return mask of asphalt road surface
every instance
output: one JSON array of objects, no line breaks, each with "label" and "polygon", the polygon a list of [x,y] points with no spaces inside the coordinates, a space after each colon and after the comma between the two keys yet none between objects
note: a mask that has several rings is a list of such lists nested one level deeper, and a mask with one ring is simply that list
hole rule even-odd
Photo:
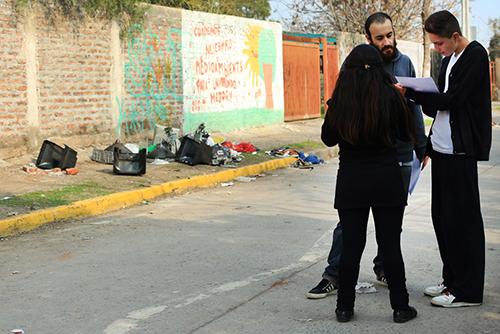
[{"label": "asphalt road surface", "polygon": [[[375,284],[377,293],[357,295],[355,322],[338,324],[334,318],[335,296],[313,301],[303,295],[320,280],[331,241],[331,232],[338,219],[332,201],[337,164],[333,161],[311,171],[290,168],[269,173],[249,183],[235,182],[233,186],[206,189],[175,197],[166,198],[134,208],[91,219],[52,225],[31,233],[0,241],[0,333],[6,333],[15,328],[23,328],[26,334],[84,334],[165,333],[172,334],[374,333],[500,333],[500,170],[500,131],[497,126],[491,161],[480,164],[481,197],[487,244],[485,298],[482,307],[447,309],[432,307],[422,293],[423,287],[440,282],[441,265],[430,217],[430,168],[425,170],[406,211],[402,241],[411,304],[419,310],[418,318],[405,324],[393,324],[387,289]],[[376,249],[373,224],[370,222],[366,248],[361,264],[360,281],[374,283],[371,261]]]}]

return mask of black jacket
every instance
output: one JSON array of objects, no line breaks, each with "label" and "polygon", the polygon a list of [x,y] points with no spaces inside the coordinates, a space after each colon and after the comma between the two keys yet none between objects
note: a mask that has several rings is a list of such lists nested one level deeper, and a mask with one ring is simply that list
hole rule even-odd
[{"label": "black jacket", "polygon": [[[421,93],[407,88],[406,96],[422,106],[424,113],[430,117],[435,117],[438,110],[449,110],[452,140],[455,153],[464,153],[480,161],[485,161],[489,159],[492,138],[491,119],[491,103],[489,65],[487,52],[482,45],[473,40],[466,48],[451,70],[447,92],[443,93],[445,82],[446,69],[452,56],[444,58],[442,62],[438,82],[439,93]],[[428,148],[430,148],[430,140],[428,140]]]},{"label": "black jacket", "polygon": [[[425,154],[427,138],[425,132],[425,127],[420,106],[415,104],[413,101],[408,100],[407,103],[410,110],[412,112],[415,124],[416,143],[398,142],[397,147],[398,157],[398,161],[405,162],[412,161],[413,157],[412,151],[415,151],[417,157],[421,162]],[[398,81],[393,76],[408,77],[416,77],[415,69],[409,57],[403,54],[398,50],[396,48],[396,57],[390,62],[384,62],[383,69],[393,77],[393,82],[395,83]]]},{"label": "black jacket", "polygon": [[[393,124],[394,131],[391,135],[394,145],[389,147],[384,145],[371,143],[353,145],[343,140],[338,131],[331,121],[335,108],[330,99],[321,132],[321,138],[325,145],[330,146],[339,145],[339,169],[337,174],[334,207],[338,209],[358,208],[376,206],[402,206],[406,205],[408,194],[404,185],[398,161],[398,150],[400,146],[396,142],[399,137],[399,144],[409,141],[408,131],[403,124]],[[392,101],[392,112],[396,113],[400,112],[397,94],[394,90]]]}]

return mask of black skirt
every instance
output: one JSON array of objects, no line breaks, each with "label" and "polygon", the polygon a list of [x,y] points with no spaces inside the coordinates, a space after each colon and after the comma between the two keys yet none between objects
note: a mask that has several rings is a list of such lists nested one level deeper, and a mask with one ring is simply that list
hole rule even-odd
[{"label": "black skirt", "polygon": [[395,155],[385,155],[368,159],[357,159],[346,161],[340,161],[339,169],[337,175],[334,205],[336,209],[362,208],[376,206],[405,206],[407,203],[407,198],[408,194],[402,177],[401,170]]}]

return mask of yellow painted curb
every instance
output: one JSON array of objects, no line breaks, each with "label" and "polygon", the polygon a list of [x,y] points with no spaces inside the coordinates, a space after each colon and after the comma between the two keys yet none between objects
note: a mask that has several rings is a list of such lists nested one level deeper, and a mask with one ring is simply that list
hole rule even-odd
[{"label": "yellow painted curb", "polygon": [[296,158],[289,157],[264,162],[235,169],[229,169],[213,174],[195,176],[188,179],[183,179],[169,182],[145,188],[127,191],[75,202],[71,204],[57,207],[40,210],[27,214],[3,220],[0,220],[0,237],[13,235],[32,230],[42,225],[65,219],[87,217],[97,215],[132,206],[145,200],[149,200],[166,194],[180,192],[190,189],[213,186],[219,183],[229,181],[240,176],[244,176],[255,175],[264,172],[289,166],[296,161]]}]

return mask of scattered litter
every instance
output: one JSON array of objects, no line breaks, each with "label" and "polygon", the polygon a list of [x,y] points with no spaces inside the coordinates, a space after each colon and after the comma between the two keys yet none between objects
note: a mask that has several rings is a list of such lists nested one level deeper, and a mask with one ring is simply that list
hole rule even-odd
[{"label": "scattered litter", "polygon": [[114,152],[113,173],[121,175],[142,175],[146,173],[146,148],[141,149],[138,153],[133,153],[122,151],[119,147],[115,147]]},{"label": "scattered litter", "polygon": [[313,154],[304,154],[303,152],[299,152],[298,158],[293,165],[293,167],[301,169],[307,169],[312,170],[314,167],[312,165],[325,163],[324,162],[324,161]]},{"label": "scattered litter", "polygon": [[21,329],[12,329],[10,333],[11,334],[25,334],[25,332]]},{"label": "scattered litter", "polygon": [[314,164],[320,164],[324,162],[324,161],[313,154],[304,154],[303,152],[299,152],[299,159],[303,160],[305,163]]},{"label": "scattered litter", "polygon": [[137,144],[131,143],[127,143],[124,145],[131,153],[135,153],[135,154],[139,153],[140,148],[139,147]]},{"label": "scattered litter", "polygon": [[356,292],[360,294],[366,294],[373,293],[377,292],[377,291],[374,285],[368,282],[358,282],[355,288]]},{"label": "scattered litter", "polygon": [[61,176],[66,174],[66,172],[62,171],[61,168],[54,168],[49,171],[48,170],[48,175],[51,176]]},{"label": "scattered litter", "polygon": [[216,166],[235,167],[233,163],[242,161],[242,157],[239,152],[236,151],[230,147],[227,147],[218,143],[209,134],[205,129],[204,123],[201,123],[193,134],[187,134],[180,139],[181,144],[176,154],[176,161],[191,165],[204,164]]},{"label": "scattered litter", "polygon": [[19,271],[14,271],[10,274],[15,275],[16,275],[20,273]]},{"label": "scattered litter", "polygon": [[226,183],[221,183],[222,188],[223,187],[227,187],[235,185],[234,184],[234,182],[224,182]]},{"label": "scattered litter", "polygon": [[125,152],[132,153],[117,139],[113,144],[107,147],[103,150],[98,149],[94,148],[91,156],[90,159],[97,162],[108,164],[113,164],[114,158],[114,149],[115,147],[119,147],[122,152]]},{"label": "scattered litter", "polygon": [[309,318],[305,319],[296,319],[297,321],[306,323],[307,322],[312,322],[313,320],[312,318]]},{"label": "scattered litter", "polygon": [[249,177],[242,176],[235,178],[236,181],[244,183],[249,183],[256,180],[256,177]]},{"label": "scattered litter", "polygon": [[158,158],[155,158],[157,159],[153,159],[155,160],[150,163],[153,165],[163,165],[170,164],[170,162],[169,161]]},{"label": "scattered litter", "polygon": [[242,142],[235,144],[229,141],[226,141],[222,143],[223,146],[234,150],[238,152],[251,153],[256,153],[257,149],[253,144],[246,142]]},{"label": "scattered litter", "polygon": [[79,172],[80,171],[76,168],[69,168],[65,170],[66,174],[69,175],[77,175]]},{"label": "scattered litter", "polygon": [[7,200],[13,197],[7,196],[4,197],[0,200]]},{"label": "scattered litter", "polygon": [[12,212],[8,212],[7,215],[9,217],[18,215],[18,212],[14,211],[10,211]]},{"label": "scattered litter", "polygon": [[212,135],[211,137],[215,144],[222,144],[225,140],[225,138],[223,136],[219,135]]},{"label": "scattered litter", "polygon": [[298,157],[299,153],[299,152],[286,146],[264,152],[267,154],[271,156],[278,157]]},{"label": "scattered litter", "polygon": [[41,147],[39,154],[36,161],[36,167],[43,169],[61,168],[62,170],[76,166],[77,156],[77,152],[71,148],[64,144],[64,148],[48,140],[44,140]]},{"label": "scattered litter", "polygon": [[32,163],[23,166],[22,169],[22,170],[31,175],[46,174],[47,174],[47,171],[40,169],[37,167]]},{"label": "scattered litter", "polygon": [[71,167],[73,168],[68,168],[64,170],[63,169],[59,167],[53,168],[49,170],[43,169],[36,167],[36,165],[32,163],[22,166],[22,170],[28,174],[33,175],[42,175],[57,176],[70,175],[74,175],[78,174],[79,170],[77,168]]}]

